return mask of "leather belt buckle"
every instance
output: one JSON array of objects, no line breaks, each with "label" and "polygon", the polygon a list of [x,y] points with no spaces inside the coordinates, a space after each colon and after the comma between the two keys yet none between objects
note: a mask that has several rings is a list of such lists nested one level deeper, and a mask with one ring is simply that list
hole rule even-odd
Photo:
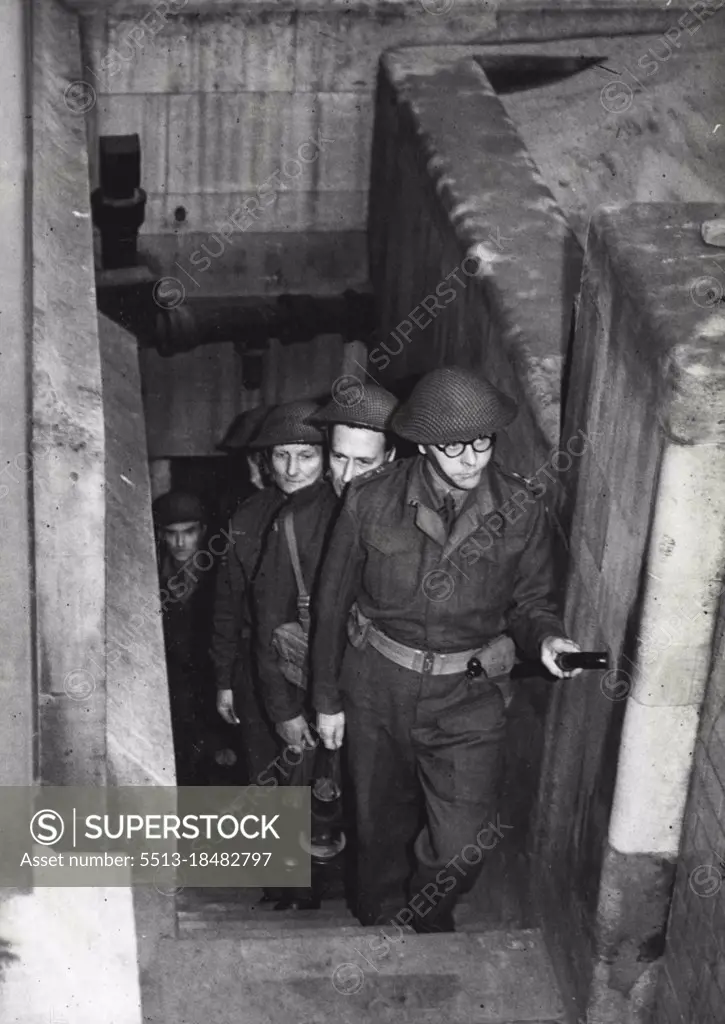
[{"label": "leather belt buckle", "polygon": [[430,674],[433,670],[435,663],[435,654],[431,652],[425,652],[423,658],[421,673]]}]

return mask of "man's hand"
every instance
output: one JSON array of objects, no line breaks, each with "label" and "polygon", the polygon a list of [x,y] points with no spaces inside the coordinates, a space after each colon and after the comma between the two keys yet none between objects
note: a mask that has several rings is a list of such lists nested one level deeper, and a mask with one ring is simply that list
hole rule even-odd
[{"label": "man's hand", "polygon": [[288,747],[298,750],[304,749],[305,747],[312,748],[316,747],[316,741],[313,737],[306,719],[302,714],[295,718],[284,722],[276,723],[276,729],[277,733]]},{"label": "man's hand", "polygon": [[581,673],[582,669],[576,669],[572,671],[563,671],[556,665],[555,658],[558,654],[566,652],[578,652],[582,649],[573,641],[567,638],[551,636],[542,640],[540,658],[548,671],[559,678],[568,678]]},{"label": "man's hand", "polygon": [[233,691],[230,689],[219,689],[217,693],[216,707],[219,714],[229,725],[237,725],[241,722],[234,711],[233,700]]},{"label": "man's hand", "polygon": [[317,718],[317,730],[325,747],[330,750],[335,750],[340,748],[343,742],[345,726],[345,717],[344,712],[330,715],[318,713]]}]

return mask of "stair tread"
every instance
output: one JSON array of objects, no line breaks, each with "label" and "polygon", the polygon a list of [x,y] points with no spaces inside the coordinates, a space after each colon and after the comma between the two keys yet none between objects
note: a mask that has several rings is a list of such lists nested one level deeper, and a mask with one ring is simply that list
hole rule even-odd
[{"label": "stair tread", "polygon": [[438,935],[396,935],[394,928],[336,928],[275,932],[274,938],[251,934],[236,938],[185,937],[160,941],[152,979],[147,979],[144,1007],[146,1024],[191,1024],[198,1020],[226,1020],[237,1007],[248,1024],[310,1024],[361,1024],[366,1021],[467,1024],[552,1024],[566,1019],[553,972],[539,930],[472,932]]}]

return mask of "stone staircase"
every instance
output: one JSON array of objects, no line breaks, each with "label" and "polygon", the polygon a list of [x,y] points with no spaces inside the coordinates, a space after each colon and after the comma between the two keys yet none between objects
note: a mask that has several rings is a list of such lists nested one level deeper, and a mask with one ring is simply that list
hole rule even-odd
[{"label": "stone staircase", "polygon": [[274,911],[270,903],[261,903],[261,889],[184,889],[175,896],[175,924],[149,941],[142,969],[144,1024],[416,1024],[570,1024],[566,1008],[531,905],[525,840],[529,809],[521,795],[534,791],[527,773],[534,771],[530,722],[534,712],[526,706],[510,749],[511,763],[502,804],[506,811],[507,837],[492,852],[475,887],[456,907],[456,934],[435,935],[402,934],[396,927],[363,928],[348,910],[338,878],[317,911]]},{"label": "stone staircase", "polygon": [[260,904],[261,890],[187,890],[177,894],[176,937],[162,937],[156,946],[152,964],[143,977],[144,1024],[354,1024],[386,1022],[407,1024],[563,1024],[569,1019],[539,930],[530,928],[486,930],[486,921],[473,898],[456,908],[457,933],[445,935],[407,935],[392,925],[385,928],[361,928],[342,899],[325,900],[318,911],[274,911],[269,904]]},{"label": "stone staircase", "polygon": [[554,974],[538,930],[528,930],[442,935],[399,935],[394,928],[387,929],[388,939],[380,929],[345,925],[289,928],[284,925],[273,938],[251,931],[243,937],[213,937],[209,935],[162,940],[158,948],[154,971],[145,979],[143,1004],[145,1024],[308,1024],[354,1024],[388,1022],[396,1024],[563,1024],[567,1019]]}]

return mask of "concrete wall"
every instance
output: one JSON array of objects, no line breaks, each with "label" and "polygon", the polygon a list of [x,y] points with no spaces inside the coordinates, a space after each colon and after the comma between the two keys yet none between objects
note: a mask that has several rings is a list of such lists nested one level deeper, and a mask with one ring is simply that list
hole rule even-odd
[{"label": "concrete wall", "polygon": [[599,213],[590,225],[579,319],[573,349],[563,433],[582,427],[593,442],[564,476],[561,521],[570,540],[566,617],[567,630],[586,648],[608,647],[616,663],[611,672],[556,685],[547,723],[546,751],[539,801],[536,881],[550,934],[564,961],[574,965],[577,993],[592,1023],[648,1020],[662,953],[701,703],[712,655],[725,555],[725,503],[722,498],[725,456],[722,434],[725,363],[721,355],[725,319],[703,285],[710,253],[699,237],[700,222],[723,212],[714,206],[635,206]]},{"label": "concrete wall", "polygon": [[662,1024],[713,1024],[721,1019],[725,996],[725,776],[725,662],[723,602],[720,617],[695,752],[695,764],[685,816],[681,854],[677,869],[663,970],[659,985],[656,1020]]},{"label": "concrete wall", "polygon": [[[366,280],[365,235],[376,70],[381,53],[390,47],[425,43],[514,41],[667,28],[673,15],[656,4],[562,3],[536,9],[518,0],[484,4],[477,0],[413,0],[333,2],[322,0],[257,0],[242,4],[203,0],[177,0],[165,5],[134,2],[108,4],[76,0],[71,5],[81,13],[84,44],[83,82],[72,101],[88,123],[92,166],[98,135],[139,132],[143,155],[143,185],[149,196],[143,244],[157,260],[160,274],[174,275],[197,293],[322,289]],[[309,138],[324,139],[316,153],[309,145]],[[186,219],[178,223],[174,211],[183,206]]]},{"label": "concrete wall", "polygon": [[[593,1024],[642,1021],[652,1005],[664,937],[699,709],[712,643],[717,580],[725,558],[725,519],[716,483],[725,469],[718,427],[724,369],[718,351],[724,325],[715,303],[723,289],[708,271],[698,224],[717,207],[636,206],[596,217],[590,230],[576,334],[569,348],[568,318],[577,286],[578,249],[561,214],[467,47],[390,52],[382,61],[371,202],[371,258],[387,336],[370,353],[369,372],[385,379],[453,360],[479,366],[522,401],[523,419],[504,458],[538,478],[556,502],[556,516],[568,549],[567,628],[584,647],[611,649],[615,670],[553,687],[535,830],[535,892],[564,976],[573,964],[571,995]],[[441,282],[456,289],[442,311],[424,301]],[[485,264],[479,277],[473,255]],[[548,474],[539,473],[548,451]]]},{"label": "concrete wall", "polygon": [[107,742],[109,780],[115,785],[175,785],[175,772],[161,616],[146,437],[136,339],[108,319],[100,315],[99,328],[106,434],[106,632]]},{"label": "concrete wall", "polygon": [[419,372],[452,361],[479,368],[521,402],[521,415],[501,440],[503,457],[521,472],[536,473],[560,439],[560,386],[581,263],[580,248],[478,63],[454,47],[445,49],[413,48],[391,52],[382,61],[379,82],[370,219],[371,271],[382,319],[380,342],[370,351],[370,373],[383,381]]},{"label": "concrete wall", "polygon": [[4,199],[0,206],[0,233],[4,241],[0,251],[0,306],[3,324],[3,343],[0,358],[0,436],[2,440],[2,474],[0,480],[0,582],[6,597],[0,623],[0,701],[4,710],[0,722],[0,742],[4,753],[0,763],[0,786],[28,785],[37,775],[35,682],[36,676],[32,628],[34,615],[34,567],[32,553],[32,477],[31,396],[28,384],[31,373],[31,281],[28,257],[30,230],[27,208],[30,195],[29,167],[30,159],[26,14],[22,0],[7,4],[0,14],[6,54],[0,65],[0,83],[5,101],[0,107],[0,129],[5,140],[3,161],[0,170]]},{"label": "concrete wall", "polygon": [[351,362],[355,355],[364,365],[366,353],[362,343],[345,343],[340,335],[321,335],[309,342],[283,346],[272,338],[265,355],[262,388],[250,392],[242,386],[242,363],[232,344],[224,343],[205,346],[171,357],[163,357],[148,348],[138,351],[143,383],[144,405],[149,456],[153,460],[174,457],[219,455],[216,446],[237,414],[261,404],[270,404],[323,395],[351,363],[350,371],[361,377],[365,371]]},{"label": "concrete wall", "polygon": [[[4,151],[3,168],[16,174],[15,182],[5,182],[2,210],[3,252],[11,261],[2,274],[3,297],[2,405],[4,454],[16,479],[3,512],[2,568],[13,565],[11,595],[4,610],[2,654],[3,722],[1,781],[5,786],[40,781],[53,785],[106,783],[105,713],[104,442],[83,130],[63,102],[65,88],[79,74],[77,24],[58,3],[39,3],[6,2],[1,12]],[[141,1015],[131,888],[45,888],[41,882],[30,891],[0,891],[0,1019],[9,1024],[71,1021],[84,1024],[113,1019],[118,1024],[139,1024]],[[32,115],[25,105],[24,72],[29,67],[32,80]],[[22,206],[32,198],[32,222],[23,226]],[[28,593],[34,567],[37,615]],[[31,159],[33,174],[24,182],[23,169]],[[24,137],[32,124],[32,140]]]},{"label": "concrete wall", "polygon": [[33,203],[32,210],[33,314],[32,370],[33,380],[33,451],[45,453],[33,463],[34,550],[36,563],[37,633],[41,779],[58,784],[104,784],[106,779],[105,714],[105,590],[104,429],[93,273],[87,161],[83,125],[63,101],[65,88],[80,74],[80,51],[76,20],[56,3],[33,4]]},{"label": "concrete wall", "polygon": [[715,3],[709,8],[697,9],[702,19],[667,8],[670,26],[658,35],[579,39],[535,46],[537,51],[576,55],[597,55],[602,63],[565,80],[540,88],[502,94],[501,100],[577,237],[584,245],[589,219],[598,205],[628,202],[725,202],[725,138],[716,127],[720,121],[719,86],[725,77],[725,19]]}]

